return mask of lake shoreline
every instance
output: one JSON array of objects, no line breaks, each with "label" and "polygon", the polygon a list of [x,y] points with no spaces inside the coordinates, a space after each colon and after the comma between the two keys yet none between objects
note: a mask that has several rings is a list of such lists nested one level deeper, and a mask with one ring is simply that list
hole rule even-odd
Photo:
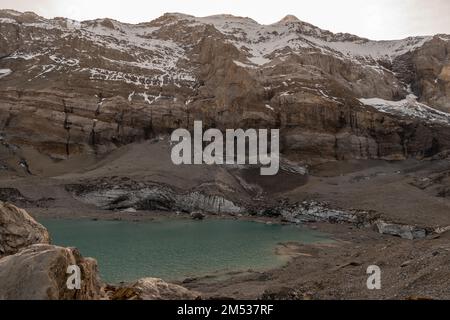
[{"label": "lake shoreline", "polygon": [[[181,219],[193,219],[189,213],[160,211],[138,211],[134,212],[116,211],[94,209],[85,210],[85,212],[74,215],[72,210],[64,208],[26,208],[34,218],[38,219],[42,218],[63,219],[88,219],[102,221],[125,221],[138,222],[153,221],[176,218]],[[273,223],[287,225],[295,225],[294,223],[283,221],[281,217],[270,217],[246,215],[216,214],[205,214],[205,219],[220,219],[248,221],[263,223]]]},{"label": "lake shoreline", "polygon": [[[333,224],[328,222],[302,223],[304,228],[327,234],[332,241],[327,243],[295,244],[284,243],[277,246],[275,253],[289,257],[282,266],[262,271],[248,270],[238,270],[226,273],[212,273],[173,282],[186,288],[201,293],[202,299],[217,299],[221,298],[242,299],[342,299],[346,298],[359,299],[384,299],[388,298],[405,299],[420,296],[428,297],[426,292],[437,292],[434,297],[448,297],[437,268],[442,265],[442,259],[446,256],[443,248],[448,245],[448,235],[435,236],[426,239],[408,240],[381,234],[369,228],[359,228],[351,224]],[[47,209],[28,209],[36,218],[63,218],[137,222],[155,221],[171,218],[191,220],[190,215],[162,212],[111,213],[100,210],[87,211],[74,217],[69,210]],[[367,278],[366,268],[374,264],[382,266],[389,287],[379,291],[369,291],[365,285]],[[279,224],[288,225],[293,224],[276,218],[246,216],[210,215],[207,219],[243,220],[269,224]],[[414,280],[418,269],[430,276],[425,279]],[[425,256],[429,256],[427,265],[415,264],[415,260],[419,261]],[[421,287],[413,286],[414,281],[419,281]],[[400,269],[404,277],[396,277]],[[116,285],[127,286],[129,282]],[[436,291],[430,290],[437,287],[441,288]]]},{"label": "lake shoreline", "polygon": [[[237,241],[245,241],[246,247],[255,248],[255,250],[262,250],[266,252],[263,259],[259,258],[253,262],[251,257],[255,254],[251,252],[244,254],[242,262],[247,267],[240,267],[237,259],[235,266],[219,265],[210,271],[201,270],[201,268],[196,272],[190,272],[183,277],[159,276],[166,281],[177,283],[188,281],[191,279],[208,278],[226,279],[231,276],[254,272],[264,272],[283,267],[295,257],[295,244],[311,242],[329,242],[328,235],[322,234],[316,230],[301,226],[266,219],[245,219],[242,217],[218,216],[210,216],[202,221],[195,221],[188,215],[159,213],[152,215],[150,220],[147,216],[143,219],[131,219],[130,215],[125,219],[120,219],[116,216],[112,219],[109,215],[100,217],[73,217],[49,215],[34,215],[37,220],[49,228],[52,235],[55,235],[55,243],[59,245],[68,246],[74,246],[85,250],[81,250],[84,255],[102,260],[105,266],[105,257],[109,256],[107,247],[104,251],[100,248],[93,248],[93,252],[89,252],[90,245],[86,246],[83,242],[80,244],[73,240],[73,236],[65,236],[61,238],[61,234],[55,226],[60,225],[64,226],[73,219],[74,223],[69,224],[71,229],[77,229],[75,221],[81,222],[81,226],[88,229],[102,222],[110,222],[125,223],[124,228],[132,228],[134,231],[133,222],[141,225],[136,231],[137,232],[143,228],[153,228],[166,230],[167,225],[174,226],[180,223],[190,228],[194,227],[200,230],[208,229],[212,226],[223,225],[221,222],[229,221],[224,226],[231,231],[237,230],[236,239],[243,239]],[[248,231],[251,235],[253,229],[257,230],[261,229],[261,235],[255,235],[258,242],[253,241],[251,236],[239,236],[242,232],[241,228],[248,228],[243,225],[238,224],[235,228],[230,226],[230,222],[233,226],[233,221],[240,222],[259,223],[264,227],[251,227]],[[123,285],[139,279],[143,277],[158,276],[158,272],[150,272],[147,274],[137,271],[140,277],[124,279],[124,278],[113,279],[109,276],[104,279],[110,283],[114,283],[117,285]],[[228,244],[223,247],[219,247],[234,256],[234,247],[230,248]],[[270,230],[279,230],[277,226],[289,228],[281,233],[281,228],[279,232]],[[115,264],[113,257],[110,262],[106,263],[111,269],[111,264]],[[275,236],[274,240],[263,240],[266,235],[270,238]],[[105,226],[104,224],[97,225],[101,232]],[[221,239],[225,236],[220,233],[221,228],[219,231],[220,237],[217,239]],[[158,225],[146,225],[146,223],[154,223],[158,223]],[[126,238],[127,233],[119,235]],[[249,245],[251,243],[258,243],[264,241],[258,245],[253,244]],[[228,261],[226,253],[224,262]],[[116,228],[120,227],[116,224],[112,224]],[[258,260],[265,261],[262,265]],[[106,270],[100,265],[100,270]],[[128,270],[134,267],[128,266]],[[106,271],[108,275],[112,271]],[[208,238],[203,241],[210,241]],[[61,225],[57,220],[61,220]],[[67,230],[72,234],[72,230]],[[234,244],[239,247],[239,243]],[[262,249],[267,245],[267,249]],[[190,236],[186,237],[189,241]],[[106,241],[99,238],[100,241]],[[198,270],[194,267],[192,270]],[[270,236],[274,231],[275,234]],[[296,229],[298,226],[298,234]],[[265,228],[268,228],[266,233]],[[205,224],[209,226],[202,226]]]}]

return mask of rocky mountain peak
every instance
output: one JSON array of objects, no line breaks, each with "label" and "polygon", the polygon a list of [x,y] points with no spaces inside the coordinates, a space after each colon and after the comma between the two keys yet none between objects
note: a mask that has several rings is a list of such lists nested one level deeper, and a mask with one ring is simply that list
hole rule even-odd
[{"label": "rocky mountain peak", "polygon": [[213,15],[200,18],[199,19],[204,21],[206,22],[210,21],[214,21],[217,23],[241,23],[245,25],[246,24],[259,24],[255,20],[248,17],[234,16],[236,15],[226,14],[220,14],[216,15]]},{"label": "rocky mountain peak", "polygon": [[0,10],[0,18],[3,19],[10,19],[18,22],[19,23],[37,23],[46,20],[33,12],[25,11],[27,12],[20,12],[13,10],[7,9],[5,10]]},{"label": "rocky mountain peak", "polygon": [[169,20],[167,19],[176,20],[191,20],[195,18],[194,16],[182,13],[176,12],[168,12],[164,14],[156,20]]},{"label": "rocky mountain peak", "polygon": [[292,15],[286,15],[285,17],[278,22],[278,24],[283,24],[290,23],[303,22],[299,20],[296,16]]}]

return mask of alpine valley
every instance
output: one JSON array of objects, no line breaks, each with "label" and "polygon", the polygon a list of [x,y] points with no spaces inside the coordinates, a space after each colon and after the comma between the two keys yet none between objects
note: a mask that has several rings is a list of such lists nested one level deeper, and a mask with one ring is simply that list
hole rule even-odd
[{"label": "alpine valley", "polygon": [[[272,25],[262,25],[249,18],[226,15],[199,17],[170,12],[155,20],[138,24],[127,24],[107,18],[81,22],[63,18],[46,19],[30,12],[0,10],[0,201],[0,287],[0,298],[103,299],[193,299],[198,298],[277,299],[450,299],[450,115],[450,36],[445,34],[376,42],[349,34],[331,33],[289,15]],[[276,254],[288,258],[283,266],[270,269],[231,270],[226,274],[195,275],[170,285],[161,279],[145,278],[132,283],[106,284],[99,279],[95,260],[82,257],[80,251],[52,245],[47,230],[33,219],[79,219],[147,222],[162,219],[233,219],[272,224],[300,225],[326,235],[331,241],[306,243],[282,242],[276,248]],[[276,176],[261,176],[258,165],[174,165],[171,160],[171,133],[180,127],[194,132],[194,121],[202,121],[204,129],[280,129],[280,170]],[[66,264],[78,263],[88,280],[77,295],[63,289]],[[368,290],[366,269],[372,264],[382,268],[383,290]],[[20,290],[20,271],[28,272],[35,295]]]}]

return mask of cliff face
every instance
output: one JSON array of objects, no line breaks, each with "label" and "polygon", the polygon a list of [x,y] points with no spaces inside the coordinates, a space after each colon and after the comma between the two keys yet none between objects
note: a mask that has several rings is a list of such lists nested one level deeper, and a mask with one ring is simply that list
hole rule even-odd
[{"label": "cliff face", "polygon": [[[104,153],[124,144],[166,134],[179,127],[191,128],[194,120],[203,120],[205,126],[224,128],[268,127],[281,129],[283,154],[310,161],[336,159],[397,159],[430,156],[450,147],[449,92],[449,36],[407,38],[397,41],[373,41],[346,34],[333,34],[290,17],[272,25],[261,25],[250,19],[224,15],[200,18],[179,14],[167,14],[153,22],[131,25],[108,19],[80,22],[60,18],[48,20],[31,13],[20,13],[5,10],[0,12],[0,70],[0,123],[2,147],[20,160],[25,160],[19,149],[30,146],[55,159],[64,159],[80,153]],[[406,99],[407,95],[415,97],[408,105],[395,104]],[[381,100],[373,104],[374,98]]]},{"label": "cliff face", "polygon": [[404,57],[413,65],[412,72],[413,72],[412,85],[414,89],[424,102],[441,110],[446,112],[450,112],[450,43],[447,36],[437,36],[416,51]]}]

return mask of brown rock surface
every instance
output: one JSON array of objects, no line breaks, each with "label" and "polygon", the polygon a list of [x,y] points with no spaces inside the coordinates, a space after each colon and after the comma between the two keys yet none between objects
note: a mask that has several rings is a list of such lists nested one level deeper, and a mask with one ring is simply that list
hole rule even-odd
[{"label": "brown rock surface", "polygon": [[422,101],[443,111],[450,112],[450,43],[447,36],[435,36],[432,40],[427,43],[421,48],[412,54],[411,60],[415,74],[413,82],[413,86],[417,91]]},{"label": "brown rock surface", "polygon": [[[1,10],[0,30],[0,78],[0,177],[1,196],[45,216],[109,217],[109,210],[138,210],[122,214],[127,219],[148,218],[146,210],[199,210],[215,213],[257,212],[265,202],[325,201],[338,208],[363,210],[396,223],[426,227],[432,230],[446,230],[449,224],[449,178],[450,123],[449,108],[449,36],[415,37],[397,41],[373,41],[346,34],[334,34],[290,17],[270,26],[261,25],[250,19],[225,15],[201,18],[178,14],[168,14],[151,22],[132,25],[109,19],[77,22],[61,18],[48,20],[31,13],[19,13]],[[326,298],[408,297],[413,295],[446,296],[448,247],[445,241],[398,242],[391,239],[392,253],[384,254],[386,239],[374,234],[366,239],[366,231],[350,229],[343,238],[348,243],[341,249],[324,249],[310,262],[300,258],[281,272],[277,270],[267,274],[254,273],[247,282],[239,278],[225,288],[223,282],[191,283],[190,288],[212,296],[230,296],[241,290],[237,296],[256,298],[264,296],[270,278],[276,296]],[[205,127],[230,128],[279,128],[281,133],[282,169],[278,176],[265,179],[254,170],[223,167],[175,167],[170,160],[170,144],[163,137],[180,127],[192,128],[193,120],[203,120]],[[21,297],[35,299],[88,299],[100,297],[93,260],[81,258],[75,250],[38,244],[0,260],[0,276],[4,297]],[[144,279],[116,291],[116,299],[195,298],[189,292],[156,279]],[[374,297],[360,287],[366,275],[364,266],[381,260],[389,265],[391,290]],[[65,266],[75,261],[82,264],[89,281],[80,293],[64,290]],[[322,276],[324,270],[330,270],[330,264],[339,263],[338,275]],[[28,244],[22,237],[10,251]],[[411,280],[399,280],[397,274],[405,271]],[[377,100],[375,104],[364,104],[362,98]],[[292,287],[285,291],[276,288],[287,283]],[[413,261],[399,270],[402,261]],[[414,285],[427,286],[426,290],[416,289]],[[352,278],[344,272],[354,269]],[[359,276],[358,284],[349,282]],[[309,293],[319,289],[317,297]],[[303,279],[305,269],[311,274]],[[362,239],[354,240],[360,231]],[[398,101],[412,100],[404,105]]]},{"label": "brown rock surface", "polygon": [[46,229],[38,223],[24,210],[20,209],[9,203],[0,202],[0,257],[13,254],[24,248],[34,244],[46,244],[50,243],[50,237]]},{"label": "brown rock surface", "polygon": [[448,52],[448,36],[418,37],[386,42],[369,40],[346,34],[334,34],[295,19],[288,19],[269,26],[260,25],[250,19],[226,15],[200,18],[179,14],[167,14],[153,22],[131,25],[108,19],[78,22],[60,18],[49,20],[30,13],[23,14],[1,11],[0,17],[4,19],[0,29],[5,38],[0,41],[3,51],[2,67],[12,72],[1,79],[0,100],[0,122],[2,145],[10,155],[1,165],[21,175],[30,173],[16,164],[31,158],[25,151],[29,147],[54,160],[66,159],[81,154],[104,154],[122,145],[166,134],[179,127],[191,128],[194,120],[202,120],[207,127],[228,128],[269,127],[281,129],[283,153],[293,157],[301,157],[311,162],[347,159],[384,159],[393,160],[434,155],[449,148],[449,125],[421,119],[411,114],[398,115],[361,105],[358,98],[404,99],[410,87],[421,101],[445,111],[449,111]]},{"label": "brown rock surface", "polygon": [[[42,244],[38,245],[33,245],[13,255],[7,256],[0,260],[0,300],[81,300],[100,299],[102,296],[101,283],[98,277],[97,264],[94,259],[87,258],[83,258],[77,250],[72,248],[65,248],[49,245]],[[80,267],[81,273],[81,290],[72,290],[68,289],[66,283],[68,278],[67,269],[71,265],[76,265]]]},{"label": "brown rock surface", "polygon": [[112,300],[194,300],[199,298],[200,294],[177,285],[168,283],[160,279],[154,278],[144,278],[128,286],[115,289],[111,297]]}]

